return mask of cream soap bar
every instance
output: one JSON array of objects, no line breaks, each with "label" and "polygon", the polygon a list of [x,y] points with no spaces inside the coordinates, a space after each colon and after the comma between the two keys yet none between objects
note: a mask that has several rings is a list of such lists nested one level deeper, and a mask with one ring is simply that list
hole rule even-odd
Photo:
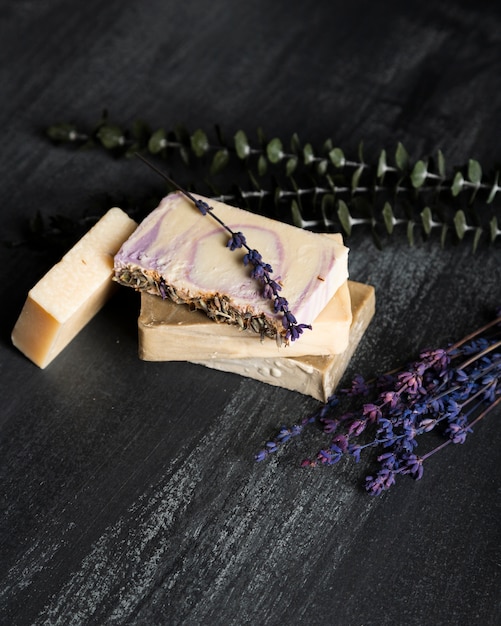
[{"label": "cream soap bar", "polygon": [[329,356],[310,356],[287,358],[216,359],[194,362],[214,369],[237,374],[263,382],[314,397],[322,402],[326,402],[336,389],[375,312],[375,292],[374,287],[355,282],[348,281],[351,297],[353,320],[351,325],[349,343],[347,348],[342,354]]},{"label": "cream soap bar", "polygon": [[[164,314],[167,307],[169,311],[165,319],[149,318],[151,325],[147,331],[143,333],[144,311],[142,311],[139,323],[139,350],[141,358],[150,357],[150,360],[169,360],[161,357],[165,355],[165,350],[168,343],[164,334],[166,324],[173,328],[179,324],[191,323],[190,318],[195,315],[199,320],[190,339],[184,342],[184,350],[185,360],[223,371],[234,373],[305,394],[324,401],[332,394],[344,372],[375,311],[375,293],[373,287],[348,280],[347,287],[352,314],[347,347],[341,354],[326,356],[302,356],[298,357],[268,356],[242,357],[237,343],[233,343],[234,351],[232,356],[203,359],[198,355],[196,347],[199,340],[203,340],[207,332],[211,338],[213,347],[220,344],[220,339],[211,335],[213,327],[219,327],[198,312],[190,313],[186,307],[178,306],[146,294],[142,295],[142,299],[147,299],[148,305],[162,304],[162,308],[156,311]],[[182,356],[183,344],[181,341],[176,349],[177,358]],[[164,353],[152,352],[157,347],[157,339]],[[289,354],[288,349],[281,349],[280,354]]]},{"label": "cream soap bar", "polygon": [[239,359],[250,357],[269,357],[338,354],[344,351],[348,345],[352,314],[348,281],[344,282],[338,290],[327,306],[314,321],[312,330],[304,332],[299,341],[291,342],[286,346],[278,347],[275,341],[261,340],[259,335],[225,324],[216,324],[211,321],[200,311],[191,311],[187,305],[177,305],[172,302],[147,293],[141,293],[141,310],[138,322],[139,340],[139,355],[141,359],[151,361],[198,360],[232,358]]},{"label": "cream soap bar", "polygon": [[[167,296],[177,303],[187,303],[193,308],[201,309],[213,319],[253,330],[260,335],[279,338],[286,334],[281,322],[282,312],[274,312],[272,300],[261,297],[262,285],[250,276],[250,268],[242,262],[247,251],[243,247],[231,252],[227,246],[230,234],[208,214],[204,216],[182,193],[173,193],[164,198],[156,209],[146,217],[135,232],[123,245],[115,258],[115,278],[118,282],[155,295]],[[290,311],[295,315],[298,323],[312,324],[348,277],[347,259],[349,250],[342,244],[326,235],[307,231],[215,201],[196,196],[211,205],[214,214],[234,232],[243,232],[250,248],[258,250],[264,262],[271,265],[273,272],[271,277],[283,286],[280,295],[287,299]],[[305,330],[300,340],[309,332]]]},{"label": "cream soap bar", "polygon": [[112,280],[114,256],[122,244],[136,228],[137,224],[118,208],[112,208],[82,238],[30,291],[12,333],[12,343],[38,366],[44,368],[52,361],[101,308],[116,286]]}]

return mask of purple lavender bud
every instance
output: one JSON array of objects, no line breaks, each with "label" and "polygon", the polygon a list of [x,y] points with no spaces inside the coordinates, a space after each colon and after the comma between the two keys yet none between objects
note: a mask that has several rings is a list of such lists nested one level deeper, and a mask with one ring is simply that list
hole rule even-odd
[{"label": "purple lavender bud", "polygon": [[344,453],[347,451],[348,447],[348,439],[345,435],[341,434],[337,434],[332,440],[333,444],[336,444],[341,452]]},{"label": "purple lavender bud", "polygon": [[241,248],[246,244],[246,239],[242,232],[237,232],[232,234],[227,243],[227,248],[228,246],[232,252],[236,249]]},{"label": "purple lavender bud", "polygon": [[274,308],[275,312],[286,310],[288,306],[288,303],[286,299],[282,297],[277,297],[274,302]]},{"label": "purple lavender bud", "polygon": [[205,216],[212,208],[204,201],[200,199],[199,199],[194,198],[193,201],[195,205],[201,213],[201,214]]},{"label": "purple lavender bud", "polygon": [[262,258],[261,254],[256,250],[254,249],[252,250],[251,250],[244,256],[243,261],[244,265],[246,265],[250,264],[255,265],[261,262]]},{"label": "purple lavender bud", "polygon": [[382,415],[380,407],[372,403],[367,403],[363,405],[363,415],[367,418],[369,422],[373,423],[379,419]]}]

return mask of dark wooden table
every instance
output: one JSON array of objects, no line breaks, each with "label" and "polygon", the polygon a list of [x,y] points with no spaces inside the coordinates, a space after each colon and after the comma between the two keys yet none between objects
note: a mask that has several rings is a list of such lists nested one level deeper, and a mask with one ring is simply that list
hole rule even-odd
[{"label": "dark wooden table", "polygon": [[[444,152],[448,173],[475,158],[487,176],[499,167],[501,94],[501,11],[497,2],[440,0],[436,2],[317,1],[311,5],[274,0],[268,2],[120,1],[73,3],[20,1],[1,4],[0,13],[2,267],[0,459],[0,624],[7,626],[34,624],[329,624],[342,626],[499,624],[501,619],[500,410],[493,411],[462,446],[450,446],[430,461],[421,482],[405,478],[381,497],[371,499],[361,487],[367,461],[305,471],[298,464],[322,439],[315,431],[265,463],[256,464],[252,456],[282,423],[294,423],[319,406],[313,398],[187,363],[143,363],[137,358],[137,295],[123,289],[44,372],[11,346],[10,333],[29,289],[59,257],[70,240],[57,233],[52,242],[27,235],[28,225],[39,211],[48,226],[56,214],[73,226],[120,200],[136,207],[164,187],[138,160],[111,156],[106,150],[56,146],[44,135],[47,126],[65,121],[90,130],[106,108],[113,123],[129,128],[139,117],[155,128],[213,129],[218,124],[230,139],[240,129],[254,139],[258,128],[287,144],[293,134],[318,147],[329,137],[353,159],[362,140],[366,162],[374,164],[384,148],[390,161],[399,141],[415,161]],[[500,238],[490,245],[484,237],[473,254],[471,231],[459,243],[451,230],[443,247],[436,228],[426,240],[417,222],[414,246],[409,246],[403,225],[377,249],[368,228],[355,226],[349,239],[351,278],[376,286],[377,313],[346,374],[372,374],[402,363],[424,346],[444,346],[488,320],[501,303]],[[478,208],[486,214],[500,209],[483,201]],[[218,179],[231,187],[230,173]],[[178,170],[185,183],[190,169]]]}]

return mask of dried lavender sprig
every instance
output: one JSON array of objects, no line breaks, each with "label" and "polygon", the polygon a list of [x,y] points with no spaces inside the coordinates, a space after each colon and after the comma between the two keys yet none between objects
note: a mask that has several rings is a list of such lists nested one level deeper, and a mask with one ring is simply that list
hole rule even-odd
[{"label": "dried lavender sprig", "polygon": [[[328,413],[339,403],[335,395],[330,398],[328,403],[312,414],[307,423],[320,422],[324,431],[333,436],[329,445],[319,451],[315,459],[302,461],[302,466],[333,465],[347,455],[359,461],[362,451],[371,448],[382,447],[385,451],[376,458],[381,467],[376,474],[366,478],[366,490],[373,495],[378,495],[394,484],[396,476],[407,474],[418,480],[423,476],[423,462],[433,454],[433,450],[421,456],[415,453],[419,436],[444,426],[443,433],[447,438],[446,443],[463,443],[475,424],[500,402],[501,353],[496,352],[501,345],[495,336],[501,327],[501,318],[498,314],[496,319],[445,350],[424,351],[420,355],[420,359],[406,368],[400,368],[367,383],[362,377],[357,375],[349,388],[342,389],[338,394],[346,397],[367,396],[371,391],[379,394],[376,402],[365,402],[360,410],[331,418]],[[277,450],[284,441],[278,436],[256,458],[261,461]],[[377,430],[371,441],[359,443],[352,441],[367,432],[369,425]],[[461,354],[469,357],[459,365],[451,364]],[[469,420],[485,403],[488,407],[475,419]],[[434,450],[438,451],[444,447],[442,443]],[[283,427],[281,433],[288,429]]]},{"label": "dried lavender sprig", "polygon": [[260,253],[255,249],[250,248],[243,233],[234,231],[214,213],[214,209],[205,201],[196,197],[186,190],[139,153],[135,153],[140,159],[163,178],[187,197],[193,203],[203,216],[208,215],[231,235],[226,246],[232,251],[244,247],[247,251],[243,258],[243,264],[252,266],[251,277],[264,285],[262,293],[263,297],[273,300],[274,311],[282,313],[282,325],[286,331],[285,336],[286,341],[294,341],[299,338],[305,329],[312,330],[312,325],[299,323],[291,311],[287,300],[279,294],[282,288],[280,284],[271,277],[273,270],[270,264],[264,262]]}]

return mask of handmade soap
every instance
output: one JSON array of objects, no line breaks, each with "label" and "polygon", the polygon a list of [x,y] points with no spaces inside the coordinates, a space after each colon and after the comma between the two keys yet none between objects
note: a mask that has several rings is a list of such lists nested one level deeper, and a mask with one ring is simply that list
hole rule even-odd
[{"label": "handmade soap", "polygon": [[304,333],[299,341],[291,342],[286,346],[278,347],[275,341],[262,340],[258,334],[225,324],[215,324],[200,311],[189,309],[188,305],[175,303],[144,292],[141,295],[141,310],[138,322],[139,340],[139,355],[141,359],[151,361],[175,361],[259,357],[270,357],[338,354],[344,351],[348,345],[352,314],[348,281],[344,282],[319,316],[314,320],[312,330]]},{"label": "handmade soap", "polygon": [[[187,344],[187,360],[218,370],[238,374],[270,384],[309,395],[323,402],[334,392],[375,312],[375,292],[373,287],[352,281],[348,281],[352,312],[352,319],[348,344],[343,353],[337,355],[323,356],[283,357],[212,358],[204,360],[196,357]],[[200,322],[198,337],[203,336],[205,327],[210,333],[211,321]],[[177,320],[183,323],[187,314],[179,307],[172,305],[178,314]],[[140,355],[143,350],[144,334],[140,334]],[[176,324],[176,318],[172,314],[169,323]],[[148,341],[152,340],[155,330],[148,337]],[[160,333],[161,325],[156,326]],[[282,350],[281,354],[288,353]],[[192,342],[197,338],[193,337]]]},{"label": "handmade soap", "polygon": [[12,343],[38,366],[44,368],[53,360],[99,310],[111,294],[116,285],[112,280],[114,256],[122,244],[134,231],[137,224],[118,208],[112,208],[82,238],[30,291],[12,333]]},{"label": "handmade soap", "polygon": [[187,303],[193,308],[201,309],[214,320],[252,329],[260,336],[275,337],[280,344],[286,332],[282,324],[283,312],[274,312],[273,301],[262,296],[262,284],[250,276],[250,266],[243,263],[247,249],[241,248],[231,251],[227,246],[230,236],[227,230],[212,218],[211,212],[234,232],[242,232],[246,238],[249,248],[258,250],[264,262],[272,266],[271,277],[281,285],[280,295],[286,299],[290,310],[300,324],[312,324],[348,277],[347,261],[348,248],[323,234],[310,232],[221,203],[196,196],[214,209],[204,215],[181,193],[173,193],[164,198],[156,209],[148,215],[131,237],[125,242],[115,258],[115,281],[163,297],[168,297],[177,303]]}]

